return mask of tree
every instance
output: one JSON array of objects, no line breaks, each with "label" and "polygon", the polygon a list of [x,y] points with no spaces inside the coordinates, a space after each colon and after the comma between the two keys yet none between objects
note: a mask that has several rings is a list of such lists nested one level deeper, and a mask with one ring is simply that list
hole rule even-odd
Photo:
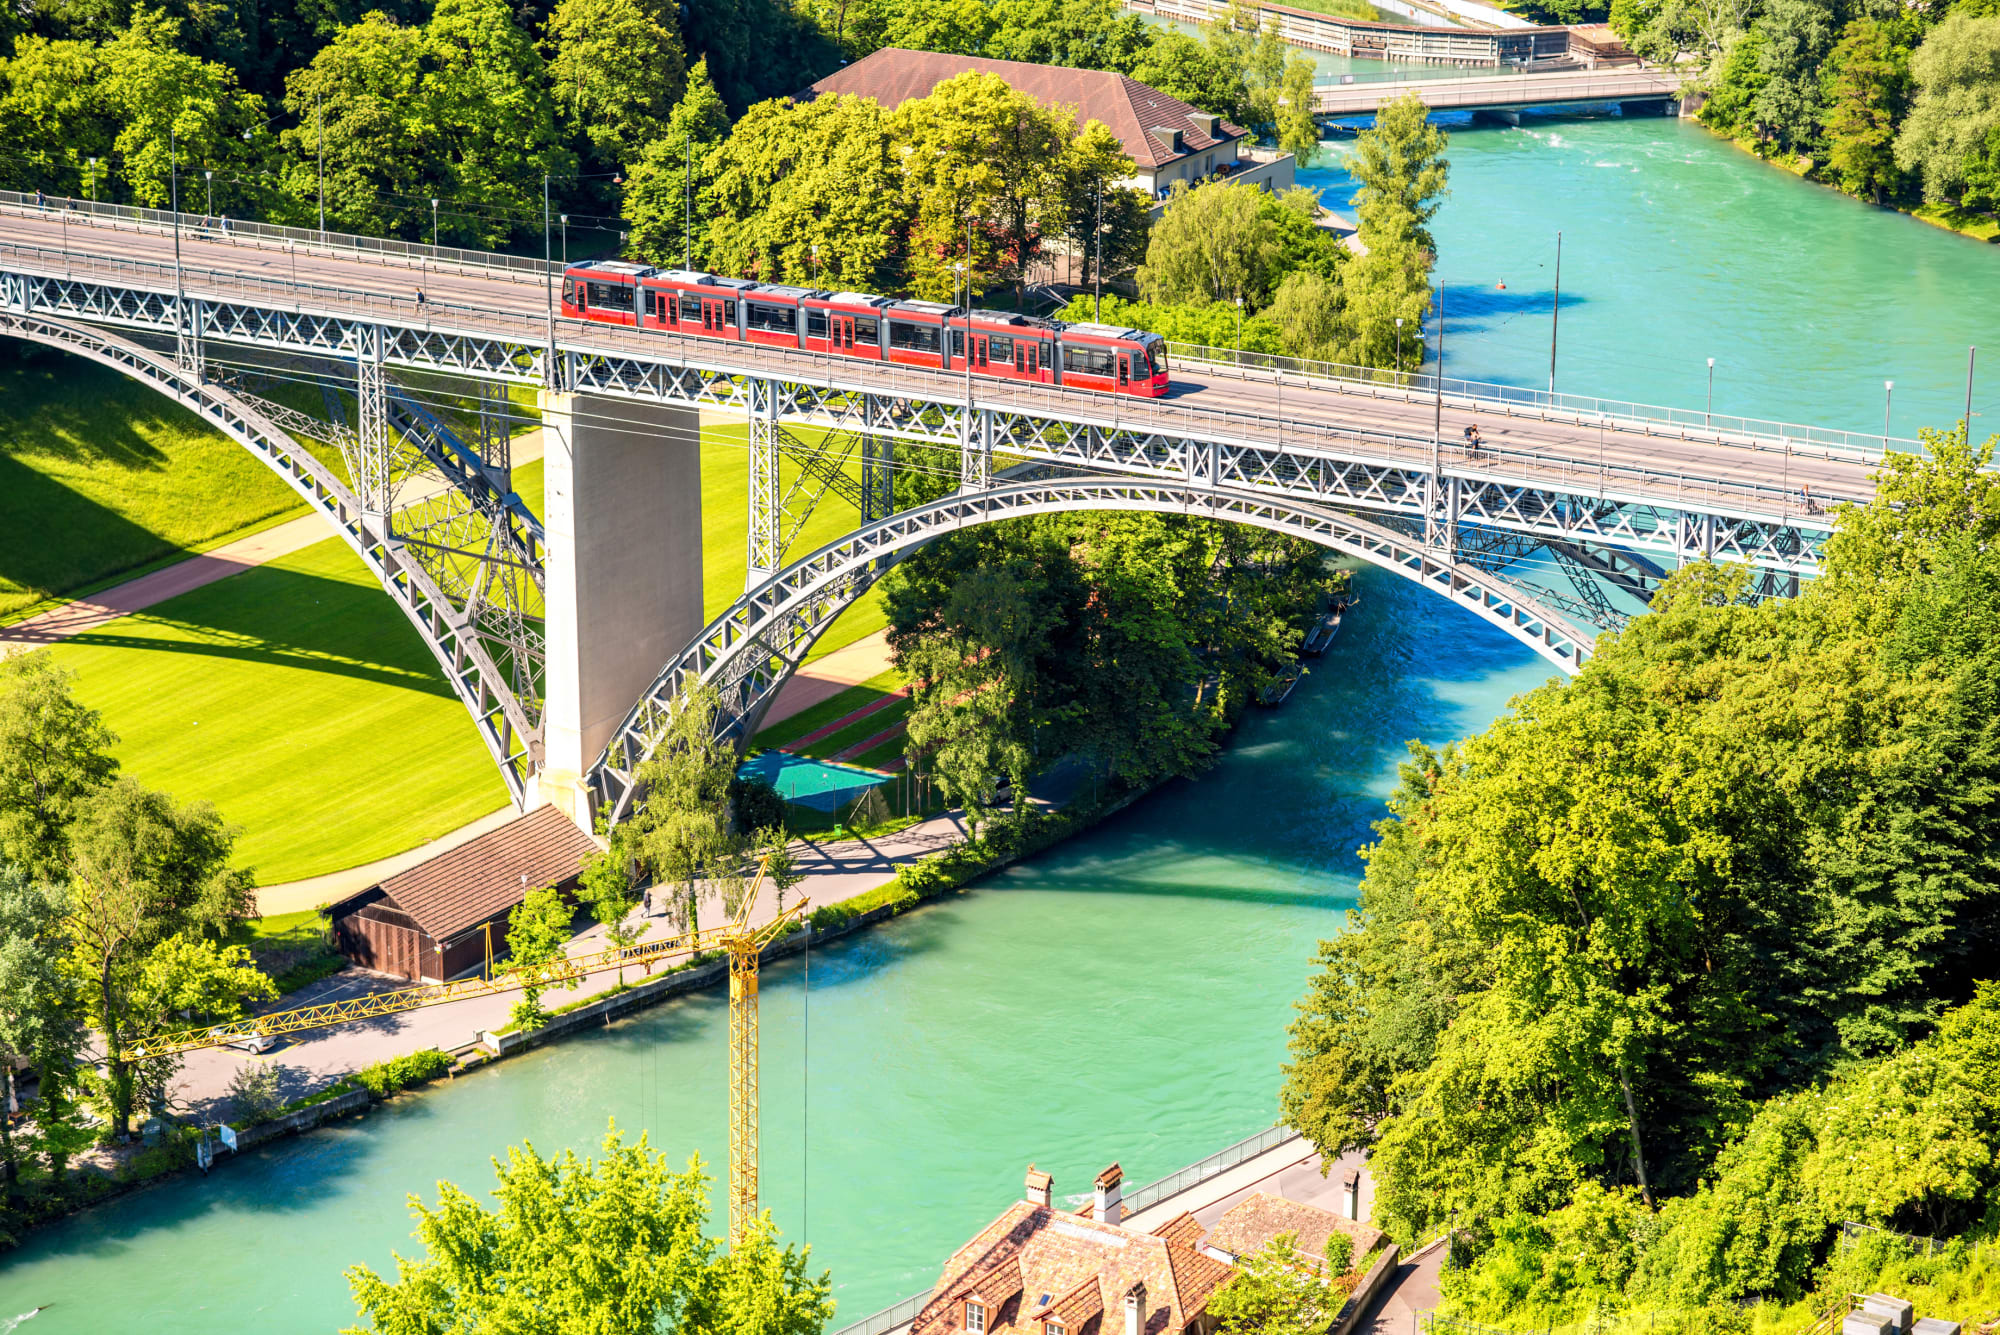
[{"label": "tree", "polygon": [[730,132],[726,109],[702,59],[688,73],[686,89],[671,115],[666,135],[647,146],[639,162],[629,170],[624,194],[623,217],[629,228],[631,249],[653,263],[677,267],[685,263],[699,266],[707,262],[706,221],[706,193],[713,178],[711,163],[716,148]]},{"label": "tree", "polygon": [[1049,142],[1039,131],[1053,115],[996,75],[968,72],[939,84],[928,97],[906,102],[890,114],[891,131],[902,162],[902,183],[911,222],[905,281],[915,296],[948,301],[987,288],[1003,271],[1006,262],[990,221],[999,216],[1010,193],[1004,166],[1018,131],[1026,143]]},{"label": "tree", "polygon": [[1230,302],[1241,296],[1254,310],[1271,289],[1279,251],[1274,224],[1262,207],[1262,192],[1216,184],[1192,190],[1177,181],[1163,214],[1152,228],[1145,263],[1138,272],[1138,286],[1149,301],[1172,303]]},{"label": "tree", "polygon": [[896,6],[889,11],[884,36],[886,45],[906,49],[927,50],[955,54],[975,54],[984,48],[993,30],[993,14],[984,0],[941,0],[937,4]]},{"label": "tree", "polygon": [[1241,72],[1244,94],[1236,113],[1244,125],[1259,131],[1275,125],[1289,49],[1274,26],[1265,28],[1263,11],[1246,0],[1230,0],[1228,12],[1216,16],[1204,29],[1204,38],[1211,59],[1222,68]]},{"label": "tree", "polygon": [[[559,891],[549,886],[530,891],[509,914],[507,944],[511,959],[510,971],[526,977],[540,977],[539,971],[562,957],[572,936],[573,911]],[[510,1011],[509,1022],[524,1030],[545,1025],[550,1017],[539,1004],[546,983],[534,982],[523,986],[521,998]],[[574,977],[562,985],[574,989],[578,984]]]},{"label": "tree", "polygon": [[76,674],[59,665],[48,650],[0,658],[0,859],[19,865],[30,878],[54,879],[67,873],[69,829],[81,804],[111,780],[119,765],[109,752],[118,740],[104,724],[100,714],[76,701],[72,690]]},{"label": "tree", "polygon": [[0,864],[0,1208],[11,1193],[20,1162],[12,1115],[19,1102],[15,1081],[17,1061],[26,1061],[42,1072],[45,1085],[52,1087],[75,1061],[83,1040],[74,976],[63,966],[70,949],[65,935],[66,895],[57,887],[31,881],[18,866]]},{"label": "tree", "polygon": [[[0,141],[9,145],[6,157],[0,157],[0,183],[19,190],[41,189],[72,196],[84,195],[90,183],[84,172],[87,158],[107,156],[117,128],[104,99],[105,68],[96,43],[78,40],[55,41],[36,35],[23,35],[15,45],[13,59],[0,61]],[[98,177],[100,189],[107,177]]]},{"label": "tree", "polygon": [[1292,272],[1282,281],[1269,312],[1281,330],[1287,352],[1293,356],[1317,360],[1335,360],[1340,350],[1338,344],[1341,295],[1339,288],[1326,278],[1310,272]]},{"label": "tree", "polygon": [[1807,149],[1817,138],[1823,104],[1823,76],[1825,63],[1838,38],[1839,28],[1832,8],[1822,0],[1771,0],[1758,26],[1764,38],[1758,57],[1765,82],[1753,101],[1750,109],[1757,122],[1774,133],[1783,146],[1796,150]]},{"label": "tree", "polygon": [[[639,901],[626,870],[626,855],[615,846],[611,851],[597,854],[586,860],[580,879],[582,898],[590,905],[595,920],[605,928],[606,939],[614,949],[625,950],[638,942],[644,935],[646,925],[631,918]],[[621,963],[617,981],[623,985],[623,975]]]},{"label": "tree", "polygon": [[1128,73],[1136,80],[1189,104],[1239,123],[1248,119],[1249,91],[1242,68],[1229,63],[1209,45],[1177,28],[1156,32],[1151,48],[1140,56]]},{"label": "tree", "polygon": [[450,203],[439,215],[439,239],[449,242],[475,241],[488,234],[486,218],[466,215],[458,207],[444,138],[424,112],[425,43],[423,29],[405,26],[374,10],[359,22],[342,28],[305,68],[290,73],[283,102],[292,122],[280,133],[280,187],[292,218],[316,226],[323,182],[328,226],[351,233],[430,240],[432,219],[427,200],[441,196]]},{"label": "tree", "polygon": [[506,0],[439,0],[424,30],[425,72],[420,101],[427,131],[434,134],[451,169],[451,196],[459,206],[461,226],[476,244],[495,248],[519,226],[541,217],[543,174],[565,175],[571,171],[571,158],[559,147],[544,63],[528,34],[515,24]]},{"label": "tree", "polygon": [[1414,238],[1414,229],[1402,228],[1372,237],[1363,234],[1367,252],[1342,269],[1340,339],[1333,360],[1350,365],[1385,368],[1401,365],[1413,369],[1421,359],[1422,325],[1433,303],[1429,279],[1431,256]]},{"label": "tree", "polygon": [[1446,196],[1449,168],[1445,155],[1449,136],[1428,122],[1428,110],[1417,95],[1410,92],[1378,108],[1374,125],[1356,136],[1355,146],[1345,165],[1362,189],[1356,197],[1357,211],[1365,242],[1372,247],[1375,237],[1407,236],[1420,250],[1435,252],[1435,242],[1427,227]]},{"label": "tree", "polygon": [[217,168],[217,201],[223,212],[239,211],[257,197],[253,179],[235,170],[246,166],[243,135],[266,118],[260,100],[240,90],[235,73],[223,65],[204,61],[181,50],[181,24],[142,4],[134,9],[129,25],[102,47],[102,102],[117,130],[112,144],[134,199],[153,208],[170,203],[172,167],[176,156],[183,180],[195,168]]},{"label": "tree", "polygon": [[1295,56],[1287,63],[1280,89],[1280,100],[1276,118],[1276,130],[1279,149],[1295,155],[1299,167],[1310,167],[1316,162],[1321,147],[1319,127],[1314,115],[1316,105],[1314,90],[1315,65],[1303,57]]},{"label": "tree", "polygon": [[[180,983],[172,973],[146,972],[150,954],[169,940],[217,932],[252,912],[249,873],[228,867],[235,835],[207,802],[181,805],[124,777],[97,790],[78,806],[71,828],[70,899],[67,929],[79,972],[89,980],[91,1021],[105,1038],[112,1130],[122,1138],[128,1133],[133,1101],[132,1065],[120,1055],[140,1026],[164,1013],[147,1005]],[[188,947],[175,946],[167,958],[189,961]]]},{"label": "tree", "polygon": [[637,163],[647,146],[667,136],[672,113],[686,86],[686,59],[676,14],[641,0],[560,0],[547,22],[547,38],[551,48],[548,71],[555,100],[575,131],[587,141],[600,168],[621,169]]},{"label": "tree", "polygon": [[730,1331],[737,1335],[816,1335],[833,1310],[829,1277],[808,1277],[809,1248],[779,1247],[767,1215],[759,1218],[727,1256],[705,1234],[709,1180],[696,1157],[682,1173],[673,1173],[643,1135],[628,1145],[613,1125],[594,1159],[578,1159],[571,1150],[550,1161],[525,1144],[494,1164],[497,1183],[491,1208],[450,1182],[440,1182],[436,1208],[409,1199],[426,1256],[397,1259],[395,1280],[386,1280],[364,1264],[345,1272],[360,1316],[375,1335],[422,1335],[447,1330],[599,1331],[630,1335],[662,1329]]},{"label": "tree", "polygon": [[995,58],[1080,69],[1127,71],[1149,51],[1154,32],[1139,15],[1124,12],[1115,0],[994,0],[992,7],[993,29],[980,53]]},{"label": "tree", "polygon": [[[1241,1259],[1233,1276],[1209,1298],[1208,1308],[1218,1319],[1222,1335],[1318,1335],[1328,1327],[1346,1298],[1327,1283],[1328,1274],[1296,1251],[1294,1234],[1286,1233],[1276,1236],[1257,1253]],[[1336,1231],[1332,1238],[1352,1243],[1346,1234]]]},{"label": "tree", "polygon": [[634,780],[645,795],[628,823],[633,852],[658,880],[678,886],[682,930],[691,932],[698,924],[699,881],[706,874],[732,866],[739,850],[730,828],[729,787],[737,763],[733,746],[716,732],[721,703],[713,687],[700,687],[680,697],[651,759],[641,766]]},{"label": "tree", "polygon": [[725,273],[771,281],[870,289],[890,285],[908,218],[885,111],[873,99],[832,95],[801,104],[783,98],[753,105],[711,157],[709,248],[715,268]]},{"label": "tree", "polygon": [[1129,177],[1134,169],[1117,136],[1094,119],[1070,143],[1062,176],[1065,199],[1059,212],[1067,220],[1063,233],[1074,253],[1080,256],[1086,272],[1100,278],[1130,273],[1144,257],[1149,233],[1151,201],[1143,191],[1114,184]]},{"label": "tree", "polygon": [[1896,126],[1907,100],[1907,53],[1895,41],[1891,26],[1878,20],[1862,18],[1851,21],[1829,57],[1827,107],[1824,124],[1829,169],[1847,192],[1869,196],[1878,204],[1900,179],[1894,156]]},{"label": "tree", "polygon": [[2000,125],[2000,16],[1975,18],[1961,11],[1952,13],[1927,36],[1909,60],[1915,91],[1910,111],[1896,137],[1895,158],[1900,169],[1920,173],[1925,198],[1933,203],[1954,200],[1964,188],[1967,163],[1977,155],[1988,136]]}]

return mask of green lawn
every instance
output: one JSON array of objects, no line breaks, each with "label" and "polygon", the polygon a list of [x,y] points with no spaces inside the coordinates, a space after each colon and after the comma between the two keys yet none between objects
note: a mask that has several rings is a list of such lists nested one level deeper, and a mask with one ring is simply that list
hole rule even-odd
[{"label": "green lawn", "polygon": [[0,622],[11,622],[53,604],[307,511],[294,492],[249,453],[150,389],[87,360],[10,340],[0,345],[0,530],[16,536],[0,550]]},{"label": "green lawn", "polygon": [[324,873],[394,854],[504,806],[506,790],[460,703],[444,684],[426,647],[341,540],[331,538],[301,552],[174,599],[55,648],[58,659],[76,671],[81,700],[100,710],[121,741],[115,750],[127,773],[182,800],[207,798],[241,831],[237,859],[265,885]]}]

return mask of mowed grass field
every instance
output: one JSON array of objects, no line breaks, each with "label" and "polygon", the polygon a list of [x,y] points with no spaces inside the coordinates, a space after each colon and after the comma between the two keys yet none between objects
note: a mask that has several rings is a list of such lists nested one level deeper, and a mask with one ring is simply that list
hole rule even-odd
[{"label": "mowed grass field", "polygon": [[12,536],[0,546],[0,623],[11,622],[108,584],[306,512],[303,502],[256,458],[160,395],[90,361],[11,340],[0,342],[0,531]]},{"label": "mowed grass field", "polygon": [[[496,769],[420,638],[341,540],[332,537],[308,549],[125,618],[53,650],[78,676],[78,692],[121,737],[116,751],[127,773],[182,800],[209,799],[241,832],[237,856],[263,886],[323,874],[398,853],[502,807],[508,799]],[[711,428],[703,445],[704,579],[708,613],[715,616],[741,594],[744,577],[748,459],[744,431]],[[855,524],[854,508],[829,496],[791,549],[801,555]],[[872,595],[839,621],[817,650],[828,652],[882,628],[879,600]],[[543,507],[542,469],[538,460],[516,470],[516,487],[537,514]],[[184,486],[181,505],[212,505],[210,477]],[[262,477],[270,475],[237,445],[213,438]]]}]

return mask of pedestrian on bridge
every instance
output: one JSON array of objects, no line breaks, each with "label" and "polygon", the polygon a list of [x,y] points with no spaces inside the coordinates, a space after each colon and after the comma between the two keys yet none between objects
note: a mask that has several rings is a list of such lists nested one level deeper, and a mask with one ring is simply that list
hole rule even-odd
[{"label": "pedestrian on bridge", "polygon": [[422,287],[418,286],[415,290],[415,304],[420,308],[424,306],[426,302],[426,296]]}]

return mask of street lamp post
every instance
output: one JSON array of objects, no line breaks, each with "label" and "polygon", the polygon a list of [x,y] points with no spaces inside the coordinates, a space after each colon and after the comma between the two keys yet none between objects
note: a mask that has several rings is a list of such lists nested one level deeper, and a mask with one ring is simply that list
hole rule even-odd
[{"label": "street lamp post", "polygon": [[1101,283],[1103,226],[1102,217],[1103,183],[1100,179],[1098,186],[1096,207],[1095,244],[1095,261],[1093,267],[1094,296],[1093,321],[1101,320]]},{"label": "street lamp post", "polygon": [[212,182],[214,173],[212,169],[205,169],[203,174],[205,179],[205,216],[213,216],[213,203]]},{"label": "street lamp post", "polygon": [[1707,396],[1705,408],[1705,428],[1712,425],[1712,404],[1715,361],[1714,357],[1708,357],[1707,362]]},{"label": "street lamp post", "polygon": [[1885,380],[1885,409],[1883,439],[1885,450],[1888,446],[1890,437],[1890,424],[1894,380]]},{"label": "street lamp post", "polygon": [[95,189],[98,161],[97,157],[91,157],[87,160],[89,165],[90,195],[91,202],[95,205]]},{"label": "street lamp post", "polygon": [[1555,269],[1552,305],[1551,350],[1549,378],[1549,392],[1552,398],[1554,393],[1557,352],[1557,336],[1559,324],[1560,272],[1562,233],[1559,229],[1556,235]]},{"label": "street lamp post", "polygon": [[432,197],[429,202],[433,217],[433,250],[437,249],[438,241],[439,217],[438,212],[440,200]]},{"label": "street lamp post", "polygon": [[1404,324],[1404,317],[1396,317],[1394,322],[1396,329],[1396,368],[1397,384],[1400,388],[1402,373],[1402,358],[1401,331]]},{"label": "street lamp post", "polygon": [[567,228],[567,213],[559,215],[561,231],[561,245],[562,261],[566,271],[567,265],[567,242],[566,238]]},{"label": "street lamp post", "polygon": [[324,130],[322,105],[320,96],[315,94],[315,112],[317,139],[318,173],[318,228],[323,242],[326,230],[324,172]]},{"label": "street lamp post", "polygon": [[1240,294],[1235,297],[1234,302],[1236,309],[1236,348],[1240,365],[1243,348],[1242,336],[1243,300]]},{"label": "street lamp post", "polygon": [[547,356],[550,364],[545,376],[545,383],[555,383],[548,380],[548,375],[553,373],[555,305],[553,287],[553,271],[550,250],[550,175],[545,171],[544,178],[544,246],[545,298],[547,333]]},{"label": "street lamp post", "polygon": [[684,175],[684,270],[691,270],[691,249],[692,235],[691,212],[691,183],[692,161],[691,132],[683,137],[686,156]]}]

